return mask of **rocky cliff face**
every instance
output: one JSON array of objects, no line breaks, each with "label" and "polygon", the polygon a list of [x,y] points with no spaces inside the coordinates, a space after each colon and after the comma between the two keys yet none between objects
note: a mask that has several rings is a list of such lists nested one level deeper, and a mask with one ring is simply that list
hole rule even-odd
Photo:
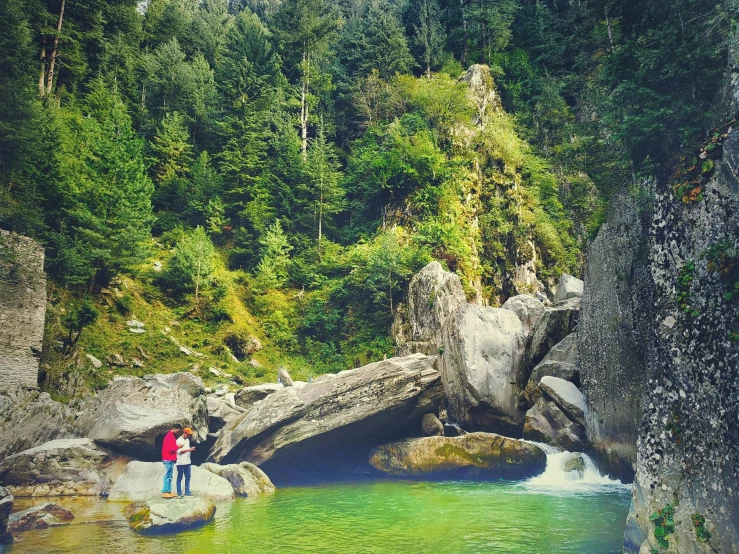
[{"label": "rocky cliff face", "polygon": [[[610,219],[589,252],[579,336],[582,381],[589,407],[588,435],[602,462],[612,473],[626,475],[630,467],[635,474],[633,499],[624,545],[624,552],[646,554],[654,551],[673,553],[739,553],[739,357],[737,303],[732,292],[739,275],[739,131],[730,128],[701,200],[685,203],[675,196],[668,182],[656,182],[647,188],[644,203],[629,197],[615,201]],[[673,525],[660,525],[674,508]]]},{"label": "rocky cliff face", "polygon": [[39,363],[38,358],[42,346],[46,305],[46,278],[43,270],[44,260],[44,249],[32,239],[0,230],[0,392],[16,387],[37,387]]}]

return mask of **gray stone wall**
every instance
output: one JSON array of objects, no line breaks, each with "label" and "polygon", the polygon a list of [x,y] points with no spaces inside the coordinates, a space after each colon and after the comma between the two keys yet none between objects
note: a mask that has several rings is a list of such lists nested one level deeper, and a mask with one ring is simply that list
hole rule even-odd
[{"label": "gray stone wall", "polygon": [[43,339],[46,304],[46,278],[43,270],[44,260],[44,248],[30,238],[0,230],[0,391],[5,391],[18,386],[36,387],[38,378],[39,362]]}]

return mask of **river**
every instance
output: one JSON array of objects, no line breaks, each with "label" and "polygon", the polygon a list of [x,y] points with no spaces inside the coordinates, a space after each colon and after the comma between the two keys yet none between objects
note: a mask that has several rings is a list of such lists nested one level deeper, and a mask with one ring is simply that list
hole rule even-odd
[{"label": "river", "polygon": [[[4,548],[6,553],[78,553],[82,552],[139,554],[208,553],[404,553],[459,553],[543,554],[556,553],[597,554],[620,553],[630,497],[630,487],[600,476],[591,461],[586,457],[585,472],[579,479],[562,471],[563,463],[571,454],[549,451],[546,473],[526,481],[471,482],[467,481],[417,482],[386,480],[284,488],[271,495],[218,505],[215,522],[199,529],[177,534],[144,538],[131,531],[120,513],[122,504],[96,499],[68,499],[61,502],[75,513],[80,521],[94,519],[98,521],[17,534],[15,543]],[[28,506],[29,500],[19,499],[20,507]]]}]

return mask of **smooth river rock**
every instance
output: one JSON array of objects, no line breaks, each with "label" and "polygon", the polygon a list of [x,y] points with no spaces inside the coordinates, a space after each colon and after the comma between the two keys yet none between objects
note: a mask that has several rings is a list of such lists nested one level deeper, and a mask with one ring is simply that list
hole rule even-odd
[{"label": "smooth river rock", "polygon": [[5,487],[0,487],[0,544],[12,540],[12,535],[8,527],[10,513],[13,507],[14,501],[13,495]]},{"label": "smooth river rock", "polygon": [[0,394],[0,460],[10,455],[39,445],[54,439],[71,437],[75,436],[73,431],[74,413],[67,405],[54,401],[48,393],[36,390],[14,389]]},{"label": "smooth river rock", "polygon": [[69,511],[56,504],[50,502],[45,504],[36,505],[24,510],[11,514],[9,518],[8,527],[12,532],[25,531],[35,529],[43,529],[54,526],[65,525],[74,519],[74,515]]},{"label": "smooth river rock", "polygon": [[407,439],[378,447],[370,452],[370,466],[390,476],[401,477],[427,477],[431,476],[474,479],[520,478],[539,474],[543,472],[546,466],[546,454],[536,445],[490,433],[475,432],[458,437],[427,437]]},{"label": "smooth river rock", "polygon": [[[108,497],[108,501],[134,501],[160,497],[165,470],[162,462],[148,462],[132,461],[127,466],[112,488]],[[191,491],[193,495],[218,500],[227,500],[234,497],[234,489],[226,479],[198,466],[192,465],[191,470]],[[176,467],[173,478],[173,492],[176,492]]]},{"label": "smooth river rock", "polygon": [[562,411],[572,420],[585,427],[585,403],[584,396],[576,386],[572,383],[556,377],[548,376],[544,376],[538,384],[545,396],[553,400]]},{"label": "smooth river rock", "polygon": [[435,358],[419,354],[401,358],[392,358],[336,374],[326,374],[300,387],[285,387],[257,403],[238,419],[227,425],[221,432],[210,454],[210,460],[219,463],[250,462],[259,466],[279,485],[279,479],[296,479],[316,473],[323,473],[336,476],[338,472],[353,472],[362,461],[366,462],[366,452],[370,447],[405,436],[418,434],[423,414],[437,411],[444,395],[439,373],[434,367]]},{"label": "smooth river rock", "polygon": [[196,441],[204,440],[208,433],[208,416],[204,385],[200,379],[187,372],[179,373],[150,375],[143,378],[117,378],[98,394],[75,424],[79,434],[92,438],[99,444],[122,454],[149,461],[161,460],[161,444],[164,436],[174,423],[192,427],[196,434]]},{"label": "smooth river rock", "polygon": [[439,362],[450,415],[465,428],[499,433],[520,438],[523,426],[525,413],[519,405],[518,394],[525,386],[527,378],[524,363],[524,335],[522,323],[514,312],[506,309],[477,306],[468,304],[459,307],[445,324],[443,335],[444,350]]},{"label": "smooth river rock", "polygon": [[248,462],[242,462],[238,464],[221,465],[213,463],[204,463],[200,467],[224,478],[231,484],[237,496],[250,497],[258,496],[267,493],[275,492],[276,488],[267,475],[255,465]]},{"label": "smooth river rock", "polygon": [[97,496],[102,492],[108,490],[123,471],[130,458],[118,455],[102,448],[89,438],[58,439],[8,457],[0,463],[0,483],[7,487],[15,496]]},{"label": "smooth river rock", "polygon": [[567,417],[554,402],[539,397],[535,404],[527,413],[523,433],[524,438],[535,441],[541,442],[573,452],[582,452],[585,448],[587,440],[584,428]]},{"label": "smooth river rock", "polygon": [[124,508],[123,513],[132,529],[143,534],[171,533],[199,527],[213,520],[216,512],[216,505],[210,499],[191,497],[175,499],[151,499],[134,502]]}]

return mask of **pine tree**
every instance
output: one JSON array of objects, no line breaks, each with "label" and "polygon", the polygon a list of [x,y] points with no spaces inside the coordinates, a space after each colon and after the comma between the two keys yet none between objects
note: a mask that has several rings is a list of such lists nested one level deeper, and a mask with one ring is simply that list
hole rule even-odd
[{"label": "pine tree", "polygon": [[288,270],[290,263],[289,254],[293,247],[289,243],[287,237],[283,231],[279,220],[275,220],[260,241],[262,257],[257,267],[257,276],[258,286],[263,290],[283,287],[288,282]]},{"label": "pine tree", "polygon": [[410,10],[415,15],[413,43],[420,59],[424,65],[427,78],[431,77],[431,68],[439,62],[441,58],[446,38],[441,21],[441,16],[437,0],[419,0],[408,5]]}]

